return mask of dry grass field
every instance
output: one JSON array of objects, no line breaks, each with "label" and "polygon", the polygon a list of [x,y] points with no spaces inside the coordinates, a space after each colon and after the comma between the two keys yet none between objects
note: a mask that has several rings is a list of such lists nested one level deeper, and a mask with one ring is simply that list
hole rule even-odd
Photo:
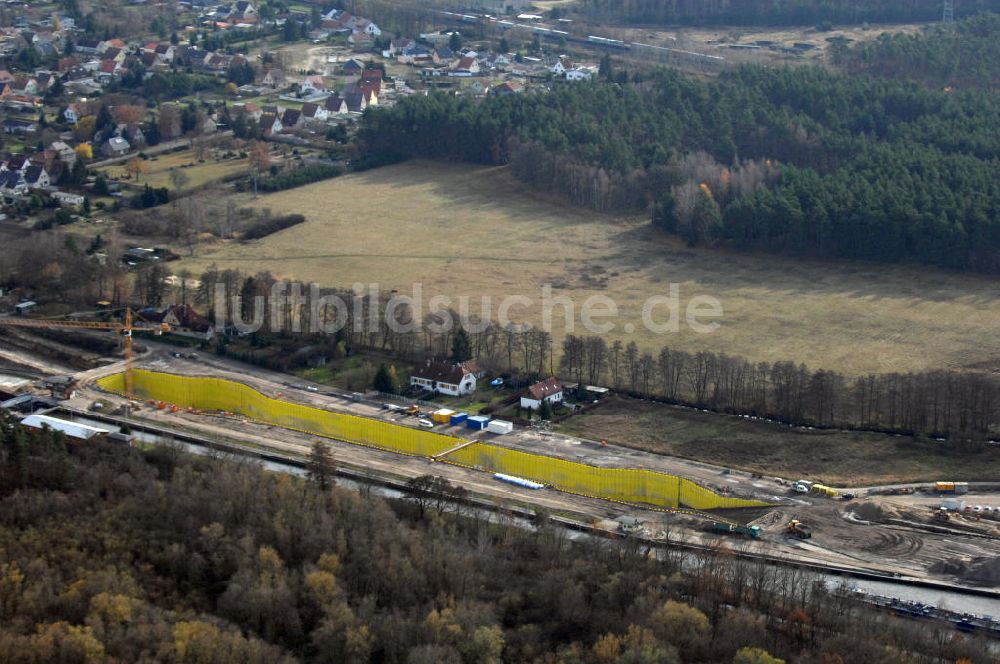
[{"label": "dry grass field", "polygon": [[963,452],[930,440],[870,433],[809,430],[643,401],[613,397],[594,410],[568,419],[558,428],[566,433],[664,454],[674,455],[743,470],[792,479],[808,478],[841,486],[864,486],[900,482],[933,481],[952,477],[967,480],[995,480],[1000,472],[1000,448],[990,447]]},{"label": "dry grass field", "polygon": [[[374,282],[409,293],[413,283],[422,283],[424,295],[471,296],[473,314],[480,310],[480,295],[492,295],[494,316],[501,297],[518,293],[536,300],[533,310],[513,309],[534,323],[540,319],[541,284],[551,283],[555,294],[573,297],[578,307],[589,295],[607,295],[618,304],[620,314],[607,337],[631,340],[654,352],[661,344],[692,351],[704,349],[768,361],[791,359],[808,365],[853,373],[903,371],[943,367],[1000,368],[1000,292],[990,279],[920,268],[801,261],[721,250],[689,249],[683,243],[654,231],[646,219],[602,216],[533,192],[509,176],[506,169],[411,162],[260,197],[253,203],[277,214],[299,212],[309,221],[253,243],[228,242],[200,247],[197,255],[171,267],[199,272],[213,263],[246,271],[269,270],[276,275],[338,286]],[[642,304],[649,296],[668,293],[671,282],[679,285],[682,308],[696,295],[715,296],[725,309],[719,330],[699,335],[682,324],[680,333],[654,334],[641,325]],[[558,307],[553,332],[558,342],[564,332]],[[632,335],[623,330],[629,322],[637,327]],[[246,195],[238,203],[252,204]],[[577,333],[584,333],[577,316]]]},{"label": "dry grass field", "polygon": [[130,179],[126,163],[112,165],[97,169],[111,178],[121,178],[124,184],[132,184],[140,188],[147,183],[154,188],[163,187],[174,188],[170,178],[170,171],[177,169],[188,178],[183,189],[195,188],[235,173],[246,171],[248,167],[246,159],[230,159],[217,161],[214,157],[207,157],[203,163],[199,163],[191,150],[183,150],[153,157],[145,162],[148,170],[137,180]]}]

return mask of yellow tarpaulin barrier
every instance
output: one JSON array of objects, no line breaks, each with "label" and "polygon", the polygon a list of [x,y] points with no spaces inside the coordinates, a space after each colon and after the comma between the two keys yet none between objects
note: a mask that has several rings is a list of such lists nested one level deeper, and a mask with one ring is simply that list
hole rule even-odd
[{"label": "yellow tarpaulin barrier", "polygon": [[[237,413],[250,419],[291,429],[414,456],[434,457],[459,446],[463,439],[390,423],[288,402],[268,397],[247,385],[226,379],[207,377],[188,377],[139,369],[133,371],[133,388],[135,397],[160,401],[181,407]],[[764,506],[764,502],[722,496],[687,479],[644,469],[598,467],[543,455],[529,453],[482,443],[474,443],[455,450],[438,459],[455,465],[512,475],[542,483],[566,492],[597,498],[671,509],[684,507],[699,510]],[[120,394],[124,392],[124,374],[114,374],[97,380],[102,389]]]},{"label": "yellow tarpaulin barrier", "polygon": [[762,506],[767,503],[722,496],[681,477],[643,469],[632,469],[597,467],[548,456],[533,454],[486,444],[476,443],[452,452],[442,460],[462,466],[511,475],[546,484],[560,490],[575,494],[630,503],[641,503],[668,509],[684,507],[700,510]]}]

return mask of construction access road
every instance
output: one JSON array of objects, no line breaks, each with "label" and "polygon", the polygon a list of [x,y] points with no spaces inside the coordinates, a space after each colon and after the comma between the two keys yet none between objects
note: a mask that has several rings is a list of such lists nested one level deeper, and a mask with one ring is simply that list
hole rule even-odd
[{"label": "construction access road", "polygon": [[[760,540],[740,542],[738,546],[799,561],[920,579],[946,580],[959,584],[966,582],[952,562],[996,557],[1000,548],[1000,521],[980,519],[975,515],[956,515],[946,524],[933,517],[941,499],[929,494],[881,495],[881,486],[862,490],[852,502],[790,491],[790,478],[761,477],[725,468],[542,431],[520,430],[503,436],[440,425],[436,430],[461,437],[607,467],[640,467],[686,477],[717,491],[769,501],[773,508],[723,512],[722,517],[760,525],[764,534]],[[219,414],[174,413],[144,407],[132,416],[167,428],[227,442],[303,456],[318,439],[329,445],[338,464],[405,478],[429,474],[442,476],[474,493],[504,503],[538,507],[585,518],[614,531],[621,522],[642,521],[647,534],[665,533],[692,543],[737,545],[738,540],[706,532],[706,518],[682,513],[670,513],[549,490],[533,491],[495,481],[490,474],[416,457],[402,455]],[[246,383],[267,396],[415,427],[418,419],[382,408],[380,403],[354,401],[351,395],[308,383],[294,377],[202,353],[192,359],[163,344],[151,343],[149,352],[136,363],[146,369],[196,376],[214,376]],[[85,411],[100,399],[113,409],[125,400],[99,391],[92,382],[96,377],[124,370],[121,362],[78,373],[83,385],[67,406]],[[805,541],[784,534],[785,526],[794,517],[809,525],[814,537]],[[972,494],[964,498],[970,503],[1000,507],[1000,494]]]}]

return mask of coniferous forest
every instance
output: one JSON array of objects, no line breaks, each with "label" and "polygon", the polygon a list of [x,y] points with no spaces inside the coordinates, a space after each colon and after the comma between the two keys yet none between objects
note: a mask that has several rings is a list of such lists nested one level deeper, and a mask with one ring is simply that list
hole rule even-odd
[{"label": "coniferous forest", "polygon": [[331,462],[310,461],[309,480],[267,472],[245,461],[193,457],[168,447],[138,449],[101,443],[68,446],[58,433],[30,434],[5,417],[0,423],[0,648],[4,662],[33,664],[178,662],[204,664],[297,662],[441,664],[542,663],[581,664],[715,662],[762,664],[821,662],[916,663],[991,659],[984,643],[950,628],[873,612],[798,570],[771,567],[720,552],[696,555],[671,548],[656,558],[634,540],[574,542],[541,513],[527,526],[499,514],[482,514],[441,499],[442,482],[426,481],[414,498],[390,501],[331,486]]},{"label": "coniferous forest", "polygon": [[[583,0],[581,12],[589,19],[597,21],[618,21],[628,24],[711,25],[739,26],[744,25],[813,25],[821,23],[859,24],[864,22],[883,23],[896,23],[938,20],[942,14],[942,3],[936,0]],[[965,16],[984,10],[999,10],[1000,6],[996,0],[964,0],[955,6],[956,15]]]},{"label": "coniferous forest", "polygon": [[575,202],[601,211],[652,210],[652,222],[697,244],[725,242],[739,247],[797,255],[914,262],[995,273],[1000,265],[1000,94],[991,90],[930,88],[892,76],[844,75],[816,67],[768,69],[749,66],[727,71],[712,81],[697,80],[673,71],[659,71],[644,79],[606,64],[598,81],[581,84],[554,83],[551,91],[480,100],[442,95],[407,98],[395,107],[367,113],[360,137],[370,160],[419,156],[488,164],[509,163],[515,176],[541,189],[560,192]]}]

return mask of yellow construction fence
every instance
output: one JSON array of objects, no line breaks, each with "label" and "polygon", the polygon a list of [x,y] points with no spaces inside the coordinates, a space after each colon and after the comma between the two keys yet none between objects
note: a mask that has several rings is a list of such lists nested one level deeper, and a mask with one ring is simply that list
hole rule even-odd
[{"label": "yellow construction fence", "polygon": [[[254,420],[295,430],[414,456],[432,457],[459,466],[512,475],[542,483],[566,492],[603,499],[643,504],[670,509],[684,507],[699,510],[764,506],[764,502],[722,496],[687,479],[644,469],[604,468],[482,443],[471,443],[441,457],[444,452],[463,444],[463,439],[372,419],[334,412],[268,397],[247,385],[220,378],[184,376],[138,369],[133,371],[133,390],[137,398],[157,400],[181,407],[232,412]],[[124,374],[113,374],[96,381],[101,388],[116,393],[124,393]]]}]

